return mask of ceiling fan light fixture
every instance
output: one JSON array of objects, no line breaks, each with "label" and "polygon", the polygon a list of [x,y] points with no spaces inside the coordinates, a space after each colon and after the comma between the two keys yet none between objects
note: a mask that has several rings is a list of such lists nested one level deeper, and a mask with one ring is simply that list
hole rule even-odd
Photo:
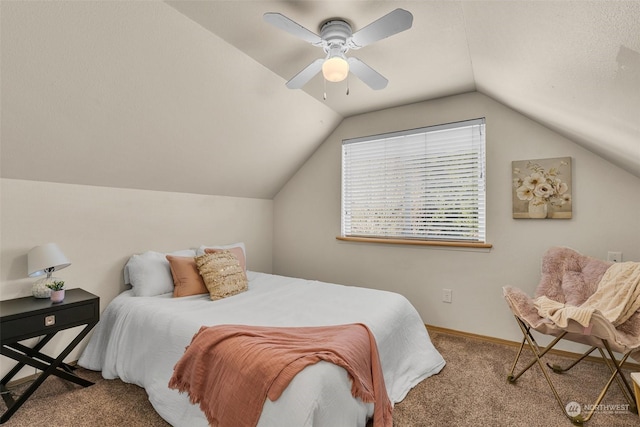
[{"label": "ceiling fan light fixture", "polygon": [[338,82],[345,80],[351,72],[372,89],[379,90],[387,86],[388,80],[372,68],[357,58],[352,56],[347,59],[345,55],[348,50],[352,49],[356,50],[411,28],[413,20],[413,14],[403,9],[397,8],[354,33],[350,24],[345,19],[335,18],[324,22],[320,28],[320,35],[310,31],[294,21],[279,13],[267,12],[262,16],[265,21],[284,31],[317,47],[321,47],[327,55],[324,59],[320,57],[309,64],[286,83],[287,87],[291,89],[300,89],[321,71],[325,81]]},{"label": "ceiling fan light fixture", "polygon": [[322,72],[324,77],[327,81],[334,82],[339,82],[345,80],[349,72],[349,65],[347,61],[343,58],[339,56],[335,56],[324,61],[322,68]]}]

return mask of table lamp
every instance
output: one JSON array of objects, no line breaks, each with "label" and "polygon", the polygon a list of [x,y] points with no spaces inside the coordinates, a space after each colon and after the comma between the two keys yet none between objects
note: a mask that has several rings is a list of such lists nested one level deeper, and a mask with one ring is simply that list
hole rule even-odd
[{"label": "table lamp", "polygon": [[61,280],[51,276],[52,272],[69,266],[71,264],[56,243],[49,243],[44,245],[35,247],[29,251],[27,256],[28,266],[28,277],[37,277],[46,274],[46,277],[39,279],[33,284],[32,291],[33,296],[37,298],[49,298],[51,294],[51,289],[47,288],[47,284]]}]

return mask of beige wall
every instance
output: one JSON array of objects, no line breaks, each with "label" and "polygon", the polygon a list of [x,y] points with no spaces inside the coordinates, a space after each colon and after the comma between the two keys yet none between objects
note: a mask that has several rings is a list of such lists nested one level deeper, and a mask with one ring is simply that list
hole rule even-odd
[{"label": "beige wall", "polygon": [[[301,164],[342,119],[324,103],[301,91],[291,91],[284,85],[285,80],[163,1],[1,1],[0,25],[2,41],[1,58],[2,96],[0,100],[2,127],[2,156],[3,178],[127,188],[271,199]],[[258,15],[254,17],[261,29],[269,30]]]},{"label": "beige wall", "polygon": [[[122,269],[131,254],[148,250],[169,251],[207,244],[220,244],[243,241],[247,244],[248,267],[253,270],[390,290],[406,295],[428,324],[508,339],[518,339],[518,331],[501,296],[501,286],[513,285],[532,293],[537,283],[540,257],[548,246],[566,245],[589,255],[604,258],[608,250],[622,251],[626,260],[640,260],[640,180],[534,122],[481,94],[473,93],[371,113],[346,119],[272,200],[254,199],[126,189],[8,179],[1,179],[0,300],[28,295],[33,280],[26,277],[26,254],[33,246],[56,241],[73,263],[57,274],[72,287],[81,287],[100,296],[102,308],[124,288]],[[347,243],[334,240],[340,231],[340,168],[342,139],[485,116],[487,120],[488,241],[495,246],[490,250],[448,249],[443,248]],[[573,220],[514,220],[511,216],[511,160],[568,156],[573,158],[574,214]],[[453,288],[453,304],[441,303],[441,288]],[[46,346],[53,352],[62,348],[69,339],[68,334]],[[0,370],[5,373],[11,362],[0,357]],[[76,360],[82,345],[67,360]]]},{"label": "beige wall", "polygon": [[[267,200],[112,188],[7,179],[1,179],[0,300],[29,295],[33,279],[27,277],[26,254],[32,247],[49,242],[57,243],[73,265],[57,272],[56,276],[65,280],[68,288],[80,287],[101,297],[101,310],[119,293],[126,289],[123,279],[123,267],[130,255],[148,250],[166,252],[206,245],[231,243],[242,241],[246,243],[248,269],[271,273],[272,253],[272,200]],[[70,340],[68,335],[45,346],[45,350],[61,350]],[[2,356],[0,362],[3,373],[12,362]],[[79,355],[79,351],[73,351],[67,360],[75,360]]]},{"label": "beige wall", "polygon": [[[471,93],[347,118],[274,198],[274,273],[396,291],[408,297],[428,324],[508,339],[518,339],[519,332],[502,297],[501,288],[506,285],[517,286],[531,294],[537,285],[541,255],[549,246],[558,245],[571,247],[591,256],[606,258],[608,250],[623,251],[624,260],[640,260],[640,180],[542,126],[479,93]],[[334,239],[340,232],[341,143],[343,139],[468,119],[487,117],[487,239],[494,247],[490,250],[455,249],[342,242]],[[573,158],[573,220],[512,220],[511,161],[569,156]],[[442,288],[453,289],[453,304],[441,303]]]}]

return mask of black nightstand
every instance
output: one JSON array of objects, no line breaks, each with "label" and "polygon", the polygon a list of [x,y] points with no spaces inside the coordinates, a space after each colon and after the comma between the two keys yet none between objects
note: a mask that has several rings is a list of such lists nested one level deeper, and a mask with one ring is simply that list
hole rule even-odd
[{"label": "black nightstand", "polygon": [[[28,297],[0,301],[0,354],[19,362],[0,381],[0,390],[8,409],[0,418],[0,424],[6,422],[42,383],[51,374],[85,387],[94,384],[73,374],[74,367],[63,363],[64,358],[71,352],[98,322],[100,306],[99,297],[81,289],[68,289],[65,293],[65,300],[60,303],[53,303],[48,299],[39,299]],[[43,371],[16,401],[7,391],[6,385],[26,364]],[[59,331],[82,325],[86,325],[67,347],[55,358],[39,352]],[[44,336],[32,349],[18,342],[40,336]]]}]

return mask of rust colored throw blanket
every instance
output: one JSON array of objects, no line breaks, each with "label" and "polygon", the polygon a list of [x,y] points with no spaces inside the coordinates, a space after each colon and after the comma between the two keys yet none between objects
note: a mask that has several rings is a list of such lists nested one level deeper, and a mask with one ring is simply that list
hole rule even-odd
[{"label": "rust colored throw blanket", "polygon": [[367,403],[374,402],[374,427],[392,427],[392,406],[386,391],[375,338],[368,328],[362,324],[343,325],[316,327],[265,327],[238,325],[227,325],[203,327],[194,336],[184,354],[175,366],[169,387],[188,394],[192,403],[198,403],[212,426],[257,426],[266,397],[275,402],[296,374],[305,367],[323,360],[342,367],[347,371],[352,382],[352,395]]}]

